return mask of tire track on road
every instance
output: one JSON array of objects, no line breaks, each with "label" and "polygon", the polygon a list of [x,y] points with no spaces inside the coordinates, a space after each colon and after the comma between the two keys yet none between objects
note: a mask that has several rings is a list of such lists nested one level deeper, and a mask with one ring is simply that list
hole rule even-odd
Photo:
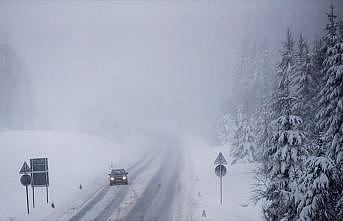
[{"label": "tire track on road", "polygon": [[[121,203],[125,198],[129,190],[128,186],[123,186],[123,188],[120,188],[119,192],[117,193],[111,201],[99,214],[94,220],[95,221],[104,221],[111,217],[111,216],[120,205]],[[139,167],[139,170],[135,171],[133,176],[134,177],[129,179],[131,180],[130,183],[131,183],[136,179],[142,170],[143,170],[150,165],[153,161],[154,160],[150,160],[143,165]]]},{"label": "tire track on road", "polygon": [[[96,204],[104,198],[104,197],[109,191],[111,189],[110,186],[107,185],[102,187],[102,190],[95,195],[78,213],[72,216],[73,217],[68,220],[70,221],[78,221],[82,219]],[[158,151],[153,151],[156,153],[153,155],[154,156],[149,158],[145,157],[150,154],[149,150],[146,154],[144,154],[142,158],[141,158],[143,162],[145,164],[141,165],[143,163],[139,161],[138,161],[132,166],[128,168],[128,171],[133,170],[138,167],[139,168],[143,168],[150,164],[152,161],[158,153]],[[122,195],[122,191],[120,191],[119,190],[118,195]],[[146,162],[144,161],[143,160],[146,159],[147,159]],[[123,190],[123,188],[120,189]]]},{"label": "tire track on road", "polygon": [[[180,172],[183,161],[182,155],[178,152],[178,156],[175,157],[175,159],[170,176],[166,184],[167,185],[166,189],[159,198],[162,201],[157,202],[155,201],[153,208],[154,210],[152,216],[153,217],[147,217],[149,221],[150,220],[162,220],[166,221],[168,220],[172,220],[173,206],[175,202],[175,197],[178,189],[177,189],[180,176]],[[179,163],[177,160],[180,160]]]},{"label": "tire track on road", "polygon": [[170,215],[170,208],[173,202],[174,198],[174,194],[176,191],[176,183],[178,180],[179,170],[179,166],[177,160],[179,157],[179,151],[177,154],[169,153],[176,149],[170,148],[167,152],[165,157],[167,164],[162,163],[158,171],[155,176],[151,179],[143,193],[141,197],[137,201],[134,206],[129,213],[123,220],[137,221],[150,220],[148,221],[157,220],[166,220]]}]

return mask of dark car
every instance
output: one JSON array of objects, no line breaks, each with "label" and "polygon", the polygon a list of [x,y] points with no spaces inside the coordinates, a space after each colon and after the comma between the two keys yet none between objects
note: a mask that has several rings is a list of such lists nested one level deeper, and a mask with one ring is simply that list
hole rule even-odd
[{"label": "dark car", "polygon": [[123,169],[112,169],[110,175],[109,173],[110,179],[110,185],[127,185],[128,183],[128,172]]}]

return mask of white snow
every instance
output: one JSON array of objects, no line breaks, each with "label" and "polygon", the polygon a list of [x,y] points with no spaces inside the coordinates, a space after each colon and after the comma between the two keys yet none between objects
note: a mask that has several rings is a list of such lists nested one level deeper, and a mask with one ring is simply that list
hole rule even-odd
[{"label": "white snow", "polygon": [[[188,208],[192,210],[190,220],[208,220],[215,221],[228,220],[232,221],[249,220],[253,221],[258,220],[262,220],[261,213],[261,209],[259,204],[255,205],[251,199],[253,195],[252,191],[255,183],[254,174],[254,169],[256,169],[256,164],[250,163],[237,163],[231,165],[233,159],[229,157],[230,146],[212,146],[207,143],[198,140],[190,139],[186,145],[190,149],[187,161],[189,165],[189,180],[194,183],[189,190],[193,194]],[[219,179],[214,172],[214,161],[221,151],[228,162],[227,169],[227,174],[223,178],[223,204],[220,206],[220,198]],[[202,217],[204,210],[207,217]]]},{"label": "white snow", "polygon": [[[69,218],[107,184],[107,173],[111,164],[117,167],[127,168],[135,163],[141,155],[137,150],[136,144],[125,144],[119,145],[111,141],[95,136],[65,131],[21,131],[9,132],[0,132],[0,143],[2,147],[0,157],[1,166],[0,170],[2,177],[0,186],[2,190],[0,194],[0,220],[64,220]],[[254,174],[255,164],[249,163],[238,163],[231,165],[232,160],[229,156],[230,149],[227,145],[214,147],[205,142],[195,139],[189,139],[184,143],[185,151],[185,163],[181,172],[180,186],[178,188],[174,212],[174,220],[230,220],[234,221],[245,220],[262,220],[261,216],[260,205],[256,205],[251,201],[253,185],[255,183]],[[25,188],[19,182],[20,175],[18,173],[22,163],[34,157],[49,157],[50,183],[49,191],[50,197],[50,203],[46,205],[45,188],[36,189],[36,208],[32,208],[31,196],[32,192],[30,188],[30,215],[26,215]],[[147,168],[143,176],[137,176],[135,184],[129,185],[130,190],[118,209],[111,217],[125,217],[136,201],[146,188],[148,183],[156,172],[158,167],[154,166],[162,163],[157,161]],[[220,151],[229,163],[228,172],[223,179],[223,205],[219,205],[219,179],[214,173],[214,161]],[[96,212],[103,208],[116,193],[114,192],[105,197],[92,209]],[[88,218],[97,216],[90,211]],[[51,208],[51,201],[55,203],[56,209]],[[204,209],[207,217],[201,217]],[[79,189],[81,183],[83,188]]]},{"label": "white snow", "polygon": [[149,183],[154,176],[158,171],[159,167],[156,165],[159,165],[163,163],[163,158],[159,157],[154,157],[154,159],[147,159],[153,162],[146,167],[144,169],[144,173],[140,174],[139,173],[135,179],[135,182],[129,184],[128,188],[129,188],[128,194],[127,194],[117,210],[118,211],[114,211],[114,212],[109,220],[115,220],[115,218],[118,218],[118,220],[125,220],[125,218],[129,213],[134,206],[136,201],[141,197],[142,197],[144,192],[148,186]]},{"label": "white snow", "polygon": [[[125,168],[132,164],[137,160],[139,154],[135,149],[135,154],[130,155],[134,148],[129,145],[122,146],[100,137],[65,131],[2,131],[0,134],[0,160],[1,164],[0,169],[1,178],[0,187],[0,220],[41,220],[57,215],[61,216],[64,214],[55,214],[59,211],[65,211],[72,206],[80,206],[107,182],[107,174],[111,165]],[[30,215],[27,214],[26,203],[25,187],[20,184],[20,180],[19,170],[25,160],[29,163],[29,158],[48,157],[49,163],[50,180],[49,195],[49,204],[46,203],[45,188],[35,188],[36,208],[32,209],[32,191],[29,187],[30,201]],[[56,209],[51,208],[51,202],[54,202]],[[83,188],[79,189],[81,183]]]}]

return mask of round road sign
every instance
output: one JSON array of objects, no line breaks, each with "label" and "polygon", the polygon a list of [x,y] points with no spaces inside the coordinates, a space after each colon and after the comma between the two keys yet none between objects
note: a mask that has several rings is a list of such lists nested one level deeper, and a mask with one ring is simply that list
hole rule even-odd
[{"label": "round road sign", "polygon": [[26,174],[24,175],[22,175],[20,179],[21,184],[25,186],[26,186],[30,185],[31,181],[31,176]]},{"label": "round road sign", "polygon": [[226,175],[227,170],[225,166],[223,165],[219,165],[215,167],[215,172],[217,176],[221,177]]}]

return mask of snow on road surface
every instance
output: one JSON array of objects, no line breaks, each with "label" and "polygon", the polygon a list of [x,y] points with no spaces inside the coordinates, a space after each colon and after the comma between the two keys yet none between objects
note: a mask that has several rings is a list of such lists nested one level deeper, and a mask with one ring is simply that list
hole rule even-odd
[{"label": "snow on road surface", "polygon": [[129,181],[129,185],[109,186],[108,182],[104,185],[103,189],[98,193],[88,202],[82,207],[78,210],[74,212],[70,218],[66,217],[66,216],[59,220],[68,220],[72,221],[85,220],[112,220],[120,215],[118,214],[121,204],[123,203],[126,196],[132,189],[136,181],[137,177],[141,176],[141,174],[146,174],[145,172],[149,170],[156,159],[157,149],[150,151],[151,154],[145,155],[138,161],[139,163],[135,164],[127,169],[129,173],[128,176]]},{"label": "snow on road surface", "polygon": [[[52,214],[57,211],[69,210],[70,206],[76,207],[81,205],[97,191],[107,182],[107,174],[111,164],[125,168],[135,163],[141,154],[128,145],[124,148],[120,145],[108,140],[96,136],[80,134],[75,132],[47,131],[9,131],[5,132],[0,132],[0,162],[1,186],[0,197],[0,220],[40,220],[48,218],[52,218]],[[36,208],[32,208],[31,196],[32,192],[29,187],[30,197],[30,214],[27,216],[26,203],[25,187],[20,184],[20,176],[18,173],[23,162],[36,157],[48,157],[49,161],[50,183],[49,194],[50,192],[50,203],[46,204],[45,188],[35,188]],[[50,206],[52,201],[55,205],[55,210]],[[82,189],[79,188],[81,183]],[[135,154],[131,154],[134,150]]]},{"label": "snow on road surface", "polygon": [[160,165],[158,170],[155,174],[150,180],[145,189],[140,195],[134,203],[133,207],[130,209],[128,214],[122,217],[122,220],[144,220],[151,221],[166,220],[164,221],[174,220],[174,209],[177,202],[175,202],[179,193],[180,186],[178,185],[180,176],[182,169],[181,167],[183,163],[182,152],[181,154],[180,146],[170,146],[167,150]]},{"label": "snow on road surface", "polygon": [[[208,144],[194,139],[188,141],[186,146],[189,147],[186,161],[189,162],[189,166],[188,177],[192,177],[191,184],[187,184],[191,187],[192,195],[192,199],[188,199],[189,205],[192,209],[192,213],[189,220],[193,220],[230,221],[255,221],[262,220],[261,213],[261,208],[259,204],[255,205],[251,199],[253,194],[252,192],[255,183],[254,172],[256,165],[252,163],[238,163],[231,165],[232,160],[229,156],[230,150],[228,146],[218,147],[212,147]],[[221,151],[228,162],[227,169],[227,174],[223,178],[223,204],[220,206],[220,194],[219,179],[214,172],[214,162],[219,152]]]},{"label": "snow on road surface", "polygon": [[[141,191],[137,191],[139,197],[133,197],[130,205],[123,208],[125,215],[118,216],[118,220],[125,221],[148,220],[166,221],[171,220],[181,221],[188,220],[193,221],[197,220],[226,221],[255,221],[262,220],[261,213],[261,208],[259,204],[255,205],[252,201],[252,192],[255,183],[254,172],[256,168],[256,164],[242,163],[237,163],[233,165],[228,165],[228,172],[224,179],[223,187],[224,191],[223,198],[223,205],[219,205],[219,179],[214,173],[214,161],[220,151],[222,152],[230,164],[232,160],[229,156],[229,147],[214,147],[208,144],[195,139],[191,139],[184,143],[179,143],[167,153],[168,159],[164,160],[157,173]],[[202,215],[205,210],[206,218]],[[177,147],[183,150],[181,153]]]},{"label": "snow on road surface", "polygon": [[[113,220],[128,221],[145,220],[152,221],[187,220],[250,221],[261,220],[260,207],[251,202],[251,191],[255,182],[253,171],[256,165],[239,163],[232,165],[228,165],[228,172],[223,180],[224,200],[223,205],[219,205],[219,179],[215,176],[213,163],[218,153],[222,151],[229,163],[233,160],[228,157],[229,148],[225,147],[213,147],[203,142],[193,139],[183,143],[177,138],[170,136],[155,136],[144,144],[140,141],[133,145],[119,145],[105,139],[94,136],[68,132],[20,131],[22,132],[0,132],[0,144],[4,147],[1,151],[0,162],[4,163],[0,170],[2,177],[1,188],[7,190],[0,193],[0,220],[51,220],[68,221],[91,220]],[[45,203],[45,193],[43,189],[36,190],[36,208],[31,210],[31,215],[26,215],[25,189],[19,182],[19,176],[18,172],[22,163],[32,157],[48,157],[50,172],[50,202],[55,202],[56,208],[52,209],[50,205]],[[107,174],[111,163],[128,170],[129,185],[109,186]],[[202,216],[205,210],[206,217]],[[83,188],[79,189],[81,183]]]},{"label": "snow on road surface", "polygon": [[60,220],[68,220],[72,221],[87,220],[143,220],[174,220],[174,210],[179,188],[179,175],[181,174],[182,154],[179,147],[173,142],[167,140],[159,143],[157,149],[151,149],[147,157],[143,157],[137,164],[128,169],[129,173],[129,185],[108,186],[108,184],[83,206],[69,216],[62,216]]}]

